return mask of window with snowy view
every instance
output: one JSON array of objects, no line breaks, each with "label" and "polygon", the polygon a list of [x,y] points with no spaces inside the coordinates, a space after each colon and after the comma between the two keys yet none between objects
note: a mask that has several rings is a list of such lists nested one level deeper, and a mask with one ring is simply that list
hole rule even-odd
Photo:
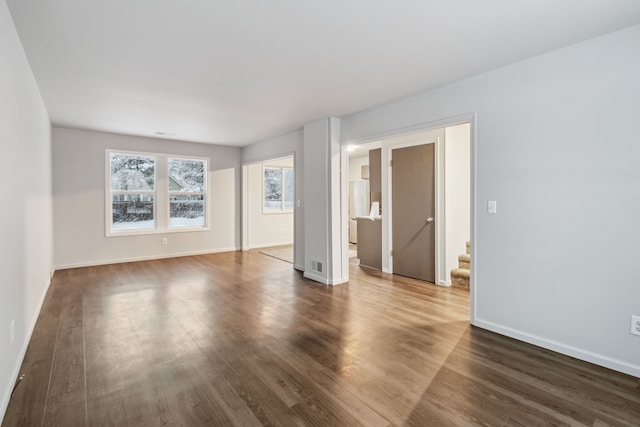
[{"label": "window with snowy view", "polygon": [[154,215],[155,207],[155,158],[151,156],[134,155],[119,153],[110,153],[110,175],[111,231],[128,230],[142,230],[155,228],[155,219]]},{"label": "window with snowy view", "polygon": [[205,201],[206,191],[206,171],[207,169],[205,160],[193,159],[169,158],[168,163],[169,218],[169,227],[204,227],[206,224],[206,205]]},{"label": "window with snowy view", "polygon": [[293,210],[294,204],[294,169],[285,167],[264,167],[263,181],[264,187],[264,200],[263,209],[264,213],[274,213],[289,212]]},{"label": "window with snowy view", "polygon": [[135,152],[120,152],[107,149],[106,154],[106,236],[122,236],[134,234],[162,233],[176,231],[208,231],[208,206],[207,184],[208,158],[191,158],[158,154]]}]

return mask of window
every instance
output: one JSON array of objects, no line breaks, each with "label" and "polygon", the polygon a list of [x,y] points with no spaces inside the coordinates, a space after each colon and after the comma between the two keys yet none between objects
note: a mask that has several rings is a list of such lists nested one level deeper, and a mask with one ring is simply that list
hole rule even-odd
[{"label": "window", "polygon": [[155,187],[155,158],[150,156],[132,155],[117,153],[110,153],[110,170],[111,230],[115,231],[122,230],[142,230],[155,228],[155,202],[156,198]]},{"label": "window", "polygon": [[206,162],[203,160],[189,159],[169,158],[168,163],[168,187],[170,204],[169,213],[169,227],[205,226],[205,220]]},{"label": "window", "polygon": [[287,167],[270,167],[265,166],[263,169],[263,183],[264,193],[263,213],[274,213],[291,212],[294,207],[294,169]]},{"label": "window", "polygon": [[207,160],[198,158],[186,158],[156,154],[118,152],[107,150],[107,217],[106,232],[108,236],[176,231],[194,231],[207,229],[207,199]]}]

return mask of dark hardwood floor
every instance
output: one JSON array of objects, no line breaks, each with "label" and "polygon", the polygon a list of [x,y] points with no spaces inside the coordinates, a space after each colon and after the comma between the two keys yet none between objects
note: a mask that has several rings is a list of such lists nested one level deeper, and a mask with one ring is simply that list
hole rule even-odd
[{"label": "dark hardwood floor", "polygon": [[286,262],[250,251],[56,271],[21,369],[26,377],[15,390],[2,426],[153,426],[157,425],[284,426],[443,426],[447,425],[528,426],[567,425],[606,426],[640,426],[640,380],[469,326],[469,297],[465,290],[443,288],[352,266],[350,283],[332,288],[306,280]]}]

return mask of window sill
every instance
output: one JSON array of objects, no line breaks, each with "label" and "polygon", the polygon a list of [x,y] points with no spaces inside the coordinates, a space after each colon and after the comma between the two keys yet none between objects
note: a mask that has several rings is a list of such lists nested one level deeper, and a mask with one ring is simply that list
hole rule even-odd
[{"label": "window sill", "polygon": [[180,227],[176,228],[166,229],[133,230],[113,231],[106,231],[106,237],[117,237],[134,236],[147,235],[170,234],[176,233],[195,232],[204,232],[211,231],[211,227]]},{"label": "window sill", "polygon": [[270,215],[293,214],[294,212],[294,210],[293,209],[287,210],[263,210],[262,213],[264,215]]}]

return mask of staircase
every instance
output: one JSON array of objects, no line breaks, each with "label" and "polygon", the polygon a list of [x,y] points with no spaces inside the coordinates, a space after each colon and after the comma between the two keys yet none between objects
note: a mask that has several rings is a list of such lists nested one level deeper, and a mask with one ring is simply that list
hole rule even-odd
[{"label": "staircase", "polygon": [[469,289],[470,277],[470,242],[466,242],[466,253],[458,256],[458,268],[451,270],[451,274],[452,286]]}]

